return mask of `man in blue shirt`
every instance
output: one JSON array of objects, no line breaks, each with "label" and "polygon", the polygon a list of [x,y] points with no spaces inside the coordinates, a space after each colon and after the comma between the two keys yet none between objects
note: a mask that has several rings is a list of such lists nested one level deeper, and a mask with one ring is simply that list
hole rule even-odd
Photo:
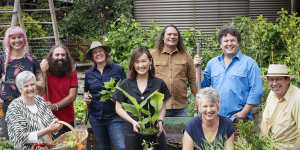
[{"label": "man in blue shirt", "polygon": [[[247,56],[242,54],[239,46],[241,39],[239,31],[233,27],[226,27],[221,29],[218,36],[218,40],[222,49],[223,53],[219,56],[213,58],[208,62],[204,72],[204,78],[201,83],[202,87],[206,87],[211,86],[219,92],[220,96],[220,109],[219,114],[229,118],[233,121],[237,118],[246,119],[252,120],[251,110],[254,106],[259,104],[263,92],[262,85],[261,73],[259,68],[256,62],[251,58]],[[201,58],[197,55],[194,60],[195,67],[201,63]]]}]

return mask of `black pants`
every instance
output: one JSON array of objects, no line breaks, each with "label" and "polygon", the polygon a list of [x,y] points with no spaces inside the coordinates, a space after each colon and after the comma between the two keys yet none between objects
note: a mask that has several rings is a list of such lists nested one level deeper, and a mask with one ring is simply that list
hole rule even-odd
[{"label": "black pants", "polygon": [[[123,125],[125,126],[124,131],[125,129],[125,138],[126,150],[143,150],[142,143],[143,142],[138,133],[134,132],[131,124],[127,122]],[[164,132],[157,138],[157,141],[154,150],[167,150],[167,146],[166,139]]]}]

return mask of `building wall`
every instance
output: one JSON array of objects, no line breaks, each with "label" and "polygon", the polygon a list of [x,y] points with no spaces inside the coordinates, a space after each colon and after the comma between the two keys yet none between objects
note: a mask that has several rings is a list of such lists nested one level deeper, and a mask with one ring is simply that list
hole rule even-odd
[{"label": "building wall", "polygon": [[270,21],[274,21],[277,16],[276,12],[282,8],[289,9],[289,1],[281,0],[134,0],[134,15],[137,21],[141,23],[144,28],[148,28],[151,24],[150,22],[153,18],[160,26],[164,26],[168,24],[173,24],[177,26],[181,29],[186,29],[194,27],[204,33],[210,33],[215,32],[216,28],[221,26],[226,23],[232,20],[233,17],[238,16],[247,16],[254,17],[260,14],[270,19]]}]

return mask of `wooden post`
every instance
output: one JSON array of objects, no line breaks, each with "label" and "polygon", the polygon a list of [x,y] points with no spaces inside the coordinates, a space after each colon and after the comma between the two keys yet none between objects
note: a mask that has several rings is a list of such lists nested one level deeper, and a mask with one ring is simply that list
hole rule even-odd
[{"label": "wooden post", "polygon": [[[199,91],[201,88],[201,80],[202,72],[201,65],[197,65],[199,66],[196,68],[196,74],[197,88]],[[196,43],[197,49],[197,54],[200,58],[200,43]]]},{"label": "wooden post", "polygon": [[16,26],[18,21],[18,15],[17,17],[18,10],[20,6],[20,0],[15,0],[14,3],[13,15],[12,16],[11,26]]},{"label": "wooden post", "polygon": [[53,0],[48,0],[49,4],[49,6],[51,17],[53,30],[55,39],[55,43],[56,45],[60,43],[59,34],[57,24],[55,10]]}]

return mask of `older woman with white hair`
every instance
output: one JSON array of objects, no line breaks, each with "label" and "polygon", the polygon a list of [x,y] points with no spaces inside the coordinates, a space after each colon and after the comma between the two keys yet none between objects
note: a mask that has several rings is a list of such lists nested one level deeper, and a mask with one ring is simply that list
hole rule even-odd
[{"label": "older woman with white hair", "polygon": [[8,108],[6,118],[7,123],[8,127],[8,133],[10,141],[13,143],[15,149],[22,150],[29,150],[36,143],[43,143],[49,140],[47,135],[51,133],[56,132],[61,129],[62,125],[57,122],[57,118],[53,114],[48,106],[44,101],[43,98],[37,95],[36,80],[35,76],[32,72],[28,71],[23,71],[17,75],[16,80],[16,85],[21,94],[21,96],[12,101]]},{"label": "older woman with white hair", "polygon": [[199,115],[191,119],[186,125],[184,130],[183,143],[183,150],[194,150],[194,144],[198,145],[202,149],[208,146],[216,147],[217,146],[221,146],[222,149],[229,150],[233,149],[234,134],[234,129],[232,121],[225,117],[218,115],[219,107],[220,107],[219,102],[220,97],[218,93],[214,88],[208,87],[209,88],[204,88],[199,91],[196,99],[198,103],[198,113]]}]

